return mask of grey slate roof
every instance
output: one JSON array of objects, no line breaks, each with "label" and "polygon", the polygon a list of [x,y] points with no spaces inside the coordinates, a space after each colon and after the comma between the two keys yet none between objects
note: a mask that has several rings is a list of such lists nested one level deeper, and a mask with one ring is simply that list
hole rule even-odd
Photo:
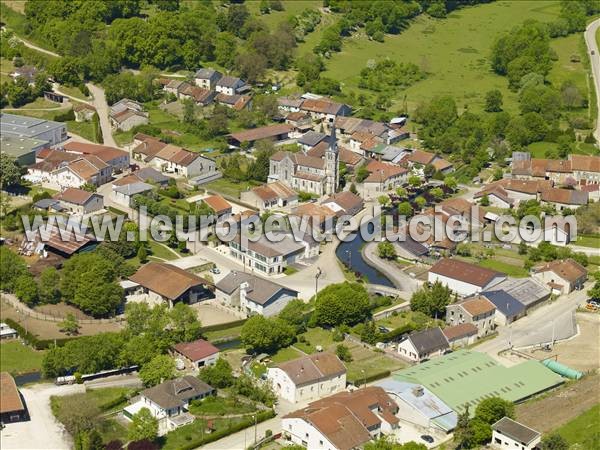
[{"label": "grey slate roof", "polygon": [[492,429],[525,445],[527,445],[540,436],[540,433],[517,422],[507,417],[504,417],[492,425]]},{"label": "grey slate roof", "polygon": [[220,79],[217,84],[221,86],[232,88],[236,87],[239,84],[244,85],[243,81],[239,78],[230,76],[225,76],[221,78]]},{"label": "grey slate roof", "polygon": [[125,195],[129,195],[129,196],[138,194],[152,190],[153,186],[149,184],[142,182],[137,182],[114,188],[114,191]]},{"label": "grey slate roof", "polygon": [[550,289],[533,278],[509,278],[493,286],[492,291],[502,290],[512,296],[527,307],[528,307],[548,298],[550,295]]},{"label": "grey slate roof", "polygon": [[161,173],[155,169],[147,167],[149,168],[142,168],[133,173],[142,180],[150,180],[157,183],[164,183],[169,181],[169,177]]},{"label": "grey slate roof", "polygon": [[418,257],[424,255],[428,253],[427,247],[407,236],[405,241],[398,241],[394,243],[406,251]]},{"label": "grey slate roof", "polygon": [[313,131],[309,131],[298,139],[298,144],[305,145],[313,147],[320,143],[320,142],[327,139],[327,135],[319,132]]},{"label": "grey slate roof", "polygon": [[522,313],[525,309],[525,305],[508,293],[502,290],[495,290],[493,291],[489,291],[481,294],[496,306],[497,309],[503,314],[508,317],[516,316]]},{"label": "grey slate roof", "polygon": [[200,68],[195,74],[195,78],[198,79],[210,79],[216,76],[219,78],[223,77],[221,73],[211,68]]},{"label": "grey slate roof", "polygon": [[281,290],[287,290],[297,295],[297,292],[285,287],[267,280],[246,273],[233,271],[216,284],[217,289],[228,294],[232,293],[243,283],[249,283],[247,298],[258,304],[264,305],[266,303]]},{"label": "grey slate roof", "polygon": [[186,376],[164,382],[158,385],[144,390],[140,394],[149,399],[164,409],[176,408],[182,406],[190,399],[197,396],[209,394],[214,392],[214,388],[207,384],[201,381],[196,377],[188,375]]},{"label": "grey slate roof", "polygon": [[408,337],[420,355],[425,355],[436,351],[450,349],[449,344],[445,336],[439,327],[433,328],[411,333]]}]

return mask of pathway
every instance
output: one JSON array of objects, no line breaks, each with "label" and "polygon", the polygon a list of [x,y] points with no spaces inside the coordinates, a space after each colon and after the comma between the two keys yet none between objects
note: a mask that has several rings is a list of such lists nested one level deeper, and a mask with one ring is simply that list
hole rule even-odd
[{"label": "pathway", "polygon": [[119,148],[112,134],[112,129],[109,118],[109,107],[106,100],[104,89],[91,83],[85,83],[93,97],[93,101],[92,103],[96,110],[99,117],[100,124],[102,131],[104,145]]},{"label": "pathway", "polygon": [[418,281],[412,278],[393,263],[383,260],[377,256],[377,242],[370,242],[363,247],[362,254],[365,262],[378,270],[391,280],[394,285],[400,290],[405,292],[409,296],[419,288],[419,284]]},{"label": "pathway", "polygon": [[600,25],[600,19],[597,19],[589,24],[584,33],[584,36],[590,58],[591,64],[592,79],[595,84],[596,100],[598,107],[596,121],[596,126],[594,133],[598,146],[600,142],[600,57],[598,45],[596,39],[596,33]]}]

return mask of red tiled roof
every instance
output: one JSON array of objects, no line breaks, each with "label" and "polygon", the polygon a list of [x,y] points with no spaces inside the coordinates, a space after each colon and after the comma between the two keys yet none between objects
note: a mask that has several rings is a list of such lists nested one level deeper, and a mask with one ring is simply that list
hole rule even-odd
[{"label": "red tiled roof", "polygon": [[91,192],[81,189],[73,188],[68,188],[54,196],[54,199],[78,205],[83,205],[94,195],[98,195]]},{"label": "red tiled roof", "polygon": [[217,215],[224,212],[232,210],[232,206],[225,199],[219,195],[212,195],[202,199],[208,206],[214,210]]},{"label": "red tiled roof", "polygon": [[496,277],[505,275],[505,274],[456,259],[443,258],[430,268],[429,272],[433,273],[481,287],[485,287],[489,283]]},{"label": "red tiled roof", "polygon": [[194,341],[185,343],[179,343],[173,346],[174,350],[190,360],[195,362],[206,358],[212,355],[219,353],[219,349],[209,342],[203,339],[199,339]]}]

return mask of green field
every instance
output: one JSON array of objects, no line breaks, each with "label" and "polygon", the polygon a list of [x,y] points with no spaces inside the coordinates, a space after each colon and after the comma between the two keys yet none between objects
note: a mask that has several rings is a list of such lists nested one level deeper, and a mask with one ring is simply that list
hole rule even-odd
[{"label": "green field", "polygon": [[494,259],[486,259],[477,263],[482,267],[483,267],[501,272],[513,277],[528,277],[529,273],[524,267],[508,263]]},{"label": "green field", "polygon": [[300,352],[290,347],[281,349],[271,357],[272,362],[276,364],[295,359],[304,356]]},{"label": "green field", "polygon": [[355,384],[362,384],[364,379],[377,376],[384,378],[391,372],[406,367],[402,362],[396,359],[386,356],[382,353],[375,352],[356,343],[349,343],[345,343],[349,348],[353,359],[350,363],[345,363],[347,370],[347,379],[349,383]]},{"label": "green field", "polygon": [[331,332],[322,328],[319,327],[315,328],[310,328],[298,337],[305,340],[305,342],[298,341],[294,346],[308,354],[316,353],[316,346],[320,346],[324,349],[326,349],[334,344]]},{"label": "green field", "polygon": [[7,371],[14,375],[24,373],[28,373],[42,370],[41,369],[42,361],[44,355],[44,351],[36,351],[18,341],[8,341],[0,344],[0,366],[2,371]]},{"label": "green field", "polygon": [[246,182],[237,183],[228,179],[221,178],[202,185],[202,188],[219,193],[226,196],[232,197],[236,199],[240,199],[240,193],[247,190],[260,184],[260,183],[251,180]]},{"label": "green field", "polygon": [[[528,150],[533,158],[546,158],[546,151],[558,150],[558,144],[553,142],[537,142],[529,145]],[[573,154],[577,154],[594,155],[598,154],[598,149],[591,144],[580,142],[574,144],[573,150]]]},{"label": "green field", "polygon": [[567,440],[572,448],[591,449],[600,447],[600,430],[599,426],[600,416],[600,403],[564,425],[557,430],[560,435]]},{"label": "green field", "polygon": [[92,122],[77,122],[74,120],[66,122],[68,132],[73,133],[93,142],[97,142],[94,131],[94,127]]},{"label": "green field", "polygon": [[[397,103],[392,109],[399,107],[404,94],[410,109],[421,101],[445,94],[454,96],[460,106],[467,104],[474,110],[481,110],[485,93],[492,89],[499,89],[503,92],[506,111],[516,111],[516,93],[508,91],[506,78],[492,73],[488,60],[492,44],[498,34],[507,31],[528,18],[546,22],[556,19],[560,8],[558,1],[525,1],[504,1],[464,8],[449,14],[446,19],[434,19],[425,15],[418,16],[409,28],[398,35],[386,35],[383,43],[368,40],[363,32],[344,40],[342,52],[334,54],[328,62],[325,75],[341,82],[346,93],[350,90],[358,91],[359,72],[371,60],[381,60],[387,58],[394,60],[415,63],[428,72],[427,78],[415,84],[396,96]],[[557,44],[561,49],[560,54],[575,53],[578,48],[578,40],[567,38]],[[557,67],[552,74],[558,74],[561,69]]]},{"label": "green field", "polygon": [[260,1],[250,1],[245,3],[249,11],[256,16],[267,25],[270,29],[274,29],[278,24],[288,19],[289,17],[297,15],[306,9],[316,9],[322,5],[322,1],[318,0],[296,0],[292,1],[284,1],[283,4],[285,9],[282,11],[272,11],[268,14],[261,14],[259,9]]},{"label": "green field", "polygon": [[586,247],[597,248],[600,246],[600,236],[596,235],[583,235],[579,234],[577,238],[576,245],[582,246]]}]

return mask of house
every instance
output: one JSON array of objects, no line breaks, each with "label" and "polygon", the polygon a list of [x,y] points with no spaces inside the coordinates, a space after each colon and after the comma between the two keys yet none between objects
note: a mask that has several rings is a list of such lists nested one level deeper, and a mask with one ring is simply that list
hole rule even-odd
[{"label": "house", "polygon": [[215,161],[198,153],[193,152],[178,146],[168,144],[163,147],[150,158],[149,163],[156,168],[164,172],[189,178],[194,177],[210,177],[218,174]]},{"label": "house", "polygon": [[333,232],[335,220],[337,216],[336,212],[325,205],[309,202],[300,205],[294,208],[289,216],[290,222],[292,221],[292,217],[297,220],[293,223],[300,225],[303,220],[312,228],[320,231],[321,232]]},{"label": "house", "polygon": [[137,126],[149,123],[148,114],[144,109],[143,105],[138,102],[124,98],[111,106],[109,112],[109,117],[112,127],[117,130],[128,131]]},{"label": "house", "polygon": [[256,187],[248,191],[242,192],[240,196],[241,201],[257,209],[261,212],[276,207],[283,207],[296,205],[298,201],[298,197],[297,193],[285,184],[279,181],[275,181],[264,185]]},{"label": "house", "polygon": [[484,290],[482,294],[486,294],[490,291],[503,291],[524,305],[527,311],[531,310],[549,298],[551,294],[550,289],[546,284],[532,277],[526,278],[509,278],[495,285],[488,290]]},{"label": "house", "polygon": [[113,188],[139,182],[144,182],[155,185],[160,186],[166,186],[170,178],[166,176],[160,172],[150,167],[145,167],[137,170],[126,176],[113,181]]},{"label": "house", "polygon": [[475,325],[478,331],[478,337],[482,337],[491,333],[495,327],[494,322],[494,317],[496,309],[495,305],[484,297],[476,296],[457,303],[446,306],[446,323],[449,325],[458,325],[464,323],[470,323]]},{"label": "house", "polygon": [[478,334],[478,328],[473,323],[465,322],[460,324],[451,326],[446,326],[442,331],[449,343],[454,348],[467,346],[473,344],[477,340]]},{"label": "house", "polygon": [[68,138],[66,124],[62,122],[58,122],[35,118],[18,115],[3,113],[0,113],[0,134],[3,136],[12,136],[18,138],[25,138],[34,139],[40,141],[46,141],[49,147],[54,146],[64,141]]},{"label": "house", "polygon": [[0,135],[0,151],[3,155],[7,155],[14,160],[22,167],[32,165],[36,163],[36,157],[40,152],[43,149],[48,147],[48,142],[44,140],[33,139],[22,137],[17,137],[10,135]]},{"label": "house", "polygon": [[187,83],[179,89],[179,99],[184,100],[192,100],[198,105],[202,106],[206,106],[212,103],[216,95],[215,91],[205,89]]},{"label": "house", "polygon": [[378,197],[384,193],[406,184],[407,180],[408,170],[398,165],[382,162],[375,160],[371,160],[365,168],[370,173],[363,181],[359,191],[361,191],[361,196],[365,199],[372,199]]},{"label": "house", "polygon": [[246,109],[251,109],[252,103],[252,97],[245,95],[227,95],[222,93],[216,94],[215,101],[219,104],[238,111]]},{"label": "house", "polygon": [[58,201],[61,207],[76,215],[83,215],[104,209],[103,196],[99,194],[76,188],[68,188],[63,191],[55,195],[53,198]]},{"label": "house", "polygon": [[570,154],[569,158],[571,162],[572,175],[575,180],[580,186],[593,184],[600,185],[600,156],[594,156]]},{"label": "house", "polygon": [[73,110],[75,117],[76,122],[84,122],[91,121],[96,113],[96,108],[86,103],[79,103],[73,107]]},{"label": "house", "polygon": [[570,154],[567,160],[558,160],[527,158],[512,161],[512,174],[513,178],[524,180],[537,179],[546,180],[550,180],[558,184],[566,184],[568,181],[580,186],[600,183],[600,156],[578,155]]},{"label": "house", "polygon": [[398,353],[411,361],[417,362],[421,362],[443,354],[450,349],[449,343],[439,327],[413,332],[412,332],[398,344]]},{"label": "house", "polygon": [[551,188],[541,192],[541,200],[542,204],[551,204],[559,211],[566,209],[575,209],[588,203],[588,192],[574,189],[564,189]]},{"label": "house", "polygon": [[1,322],[0,325],[0,339],[10,339],[17,338],[18,336],[18,332],[3,322]]},{"label": "house", "polygon": [[177,356],[182,358],[191,366],[196,369],[211,365],[214,365],[219,357],[219,349],[209,342],[203,339],[199,339],[191,342],[184,342],[173,345],[173,353]]},{"label": "house", "polygon": [[[113,184],[112,197],[114,202],[126,207],[134,207],[133,196],[143,194],[150,192],[154,189],[154,186],[141,181],[134,181],[134,182],[118,185]],[[125,178],[131,177],[135,179],[138,178],[131,175]],[[126,179],[122,179],[118,181],[125,180]]]},{"label": "house", "polygon": [[364,200],[359,196],[349,191],[342,191],[334,194],[325,199],[322,203],[322,205],[327,207],[335,212],[338,217],[344,215],[354,216],[364,208]]},{"label": "house", "polygon": [[297,298],[298,292],[273,282],[253,275],[248,273],[232,271],[217,283],[215,292],[217,300],[232,307],[236,307],[249,316],[255,314],[262,315],[268,317],[278,314],[290,301]]},{"label": "house", "polygon": [[456,259],[445,258],[440,260],[429,269],[428,276],[428,282],[433,283],[438,281],[447,286],[453,291],[462,296],[469,296],[488,289],[506,279],[506,275],[502,273]]},{"label": "house", "polygon": [[310,130],[299,138],[297,142],[300,146],[305,152],[316,146],[320,143],[328,140],[328,135],[316,131]]},{"label": "house", "polygon": [[10,373],[6,372],[0,372],[0,420],[3,425],[10,423],[28,420],[28,413],[21,395],[18,390],[17,386],[14,379]]},{"label": "house", "polygon": [[271,156],[270,161],[268,182],[281,181],[293,189],[317,195],[330,195],[336,192],[339,185],[339,151],[335,135],[335,128],[332,127],[328,146],[324,152],[324,158],[307,155],[301,152],[294,153],[280,150]]},{"label": "house", "polygon": [[575,290],[581,290],[587,278],[587,270],[580,264],[571,258],[564,260],[555,260],[533,269],[533,277],[548,285],[551,289],[559,294],[568,294]]},{"label": "house", "polygon": [[413,261],[419,261],[429,253],[429,249],[421,243],[416,241],[409,236],[404,237],[406,238],[395,241],[392,242],[396,250],[397,255],[402,258]]},{"label": "house", "polygon": [[215,85],[216,92],[221,93],[228,95],[234,95],[244,91],[247,86],[245,82],[239,78],[230,76],[224,76],[219,78]]},{"label": "house", "polygon": [[231,144],[237,147],[244,145],[248,145],[251,149],[258,140],[267,139],[275,141],[279,141],[288,139],[288,135],[292,131],[292,127],[288,124],[276,124],[242,131],[230,134],[228,139]]},{"label": "house", "polygon": [[340,450],[350,450],[360,448],[368,442],[393,432],[398,427],[399,419],[396,417],[398,406],[382,388],[373,386],[349,392],[343,392],[312,402],[306,407],[283,416],[281,423],[283,438],[309,449]]},{"label": "house", "polygon": [[321,398],[344,390],[346,386],[346,368],[342,362],[335,354],[327,352],[311,354],[279,364],[267,370],[267,378],[270,382],[276,395],[292,403],[301,403]]},{"label": "house", "polygon": [[21,250],[22,254],[31,254],[36,253],[46,258],[48,252],[63,258],[68,258],[75,254],[93,250],[99,244],[94,236],[78,230],[74,226],[72,231],[60,230],[56,226],[46,231],[38,230],[27,232],[21,246]]},{"label": "house", "polygon": [[491,444],[492,448],[507,448],[525,450],[533,450],[538,448],[541,441],[541,434],[538,432],[507,417],[504,417],[492,425],[492,439]]},{"label": "house", "polygon": [[372,120],[353,117],[345,117],[341,116],[336,119],[336,128],[340,137],[348,139],[352,137],[355,133],[365,133],[378,138],[384,143],[389,145],[395,142],[402,137],[398,134],[393,132],[389,125],[381,122],[372,121]]},{"label": "house", "polygon": [[480,199],[480,203],[483,198],[487,198],[489,205],[490,206],[503,209],[507,209],[512,207],[514,203],[513,199],[509,195],[507,191],[501,186],[496,186],[484,189],[474,194],[473,199]]},{"label": "house", "polygon": [[[93,155],[84,155],[67,163],[59,164],[57,168],[50,171],[47,175],[42,177],[42,181],[48,182],[49,184],[62,190],[69,187],[80,188],[87,184],[95,186],[100,186],[110,181],[112,177],[112,168],[97,157]],[[32,166],[32,173],[39,169],[42,174],[42,167],[46,161]]]},{"label": "house", "polygon": [[278,105],[278,109],[285,112],[290,112],[295,113],[300,112],[300,108],[305,99],[300,98],[282,97],[278,97],[277,100]]},{"label": "house", "polygon": [[216,88],[217,83],[222,77],[221,73],[211,68],[201,68],[195,73],[194,80],[196,85],[204,89],[213,90]]},{"label": "house", "polygon": [[398,406],[398,411],[397,416],[401,418],[403,422],[407,422],[421,429],[431,430],[435,432],[449,433],[456,427],[458,420],[458,416],[456,412],[428,389],[422,385],[408,382],[395,380],[390,377],[376,383],[375,386],[382,388]]},{"label": "house", "polygon": [[303,101],[298,110],[308,113],[314,121],[318,121],[330,124],[333,124],[337,116],[347,116],[351,115],[351,107],[345,104],[339,103],[324,97],[318,98],[308,98]]},{"label": "house", "polygon": [[154,262],[151,262],[138,269],[136,273],[129,277],[130,281],[136,284],[133,298],[128,298],[128,301],[143,301],[153,304],[166,302],[171,308],[176,302],[195,303],[203,300],[212,296],[211,292],[214,288],[214,284],[205,279],[170,264]]},{"label": "house", "polygon": [[363,156],[368,156],[373,154],[376,148],[385,145],[382,139],[368,132],[354,132],[350,138],[349,142],[350,150]]},{"label": "house", "polygon": [[202,399],[215,394],[215,389],[200,380],[196,376],[187,375],[173,380],[169,380],[150,388],[141,391],[139,397],[136,402],[124,408],[123,414],[126,419],[132,420],[133,416],[143,408],[147,408],[150,412],[159,422],[159,428],[168,431],[172,430],[180,426],[193,422],[194,416],[188,413],[189,405],[193,400]]},{"label": "house", "polygon": [[298,261],[311,258],[317,256],[319,252],[319,244],[307,232],[302,240],[297,240],[292,234],[284,233],[274,233],[274,241],[267,239],[265,235],[261,235],[257,240],[250,240],[243,244],[239,234],[235,239],[229,242],[230,255],[236,259],[243,265],[244,269],[256,270],[264,274],[273,274],[282,273],[287,266],[294,264]]},{"label": "house", "polygon": [[494,317],[496,324],[501,325],[507,325],[522,317],[526,314],[526,308],[524,304],[508,293],[502,290],[483,291],[480,295],[492,303],[496,306],[496,311]]},{"label": "house", "polygon": [[232,215],[232,207],[230,203],[225,200],[221,195],[215,194],[204,198],[201,200],[209,206],[214,212],[217,217],[217,221],[221,221],[226,220]]},{"label": "house", "polygon": [[[362,156],[349,150],[346,148],[338,146],[338,157],[340,162],[346,164],[346,169],[350,172],[354,171],[358,166],[362,164],[365,160]],[[329,140],[324,140],[306,152],[306,155],[311,157],[324,158],[329,147]]]},{"label": "house", "polygon": [[291,112],[286,115],[285,122],[293,127],[295,132],[300,134],[304,134],[312,128],[312,121],[310,115],[299,111],[295,112]]},{"label": "house", "polygon": [[184,86],[189,86],[189,83],[181,79],[171,79],[168,83],[163,86],[163,90],[168,93],[173,95],[179,98],[180,93],[182,88],[186,87]]},{"label": "house", "polygon": [[407,156],[406,160],[411,168],[422,176],[424,175],[423,170],[424,167],[429,165],[433,166],[435,170],[445,175],[453,171],[453,165],[444,159],[433,153],[420,150],[415,150]]},{"label": "house", "polygon": [[119,173],[128,168],[130,163],[129,153],[119,149],[112,147],[101,145],[71,141],[65,144],[64,149],[68,152],[85,155],[94,155],[107,164],[112,168],[113,173]]}]

